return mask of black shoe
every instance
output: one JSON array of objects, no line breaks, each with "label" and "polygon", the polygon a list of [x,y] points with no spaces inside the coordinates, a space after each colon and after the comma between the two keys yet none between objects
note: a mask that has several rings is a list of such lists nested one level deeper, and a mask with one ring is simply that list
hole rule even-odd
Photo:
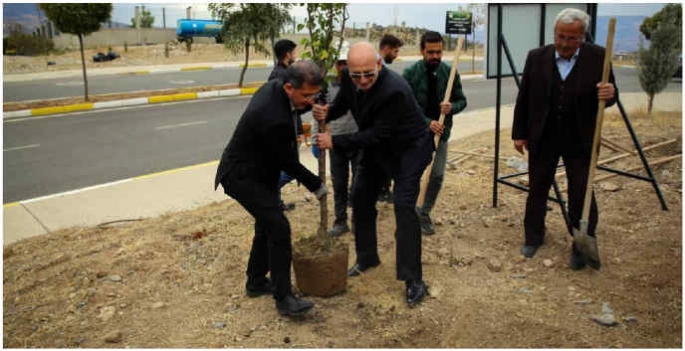
[{"label": "black shoe", "polygon": [[356,263],[349,269],[348,273],[348,277],[354,277],[359,275],[363,272],[371,268],[378,267],[376,266],[380,265],[380,261],[379,261],[375,263],[367,266]]},{"label": "black shoe", "polygon": [[570,269],[575,270],[581,270],[586,267],[586,262],[584,261],[582,256],[572,244],[572,251],[569,260],[569,265]]},{"label": "black shoe", "polygon": [[541,244],[539,245],[524,245],[522,246],[520,251],[522,255],[528,258],[533,258],[536,253],[538,249],[543,245]]},{"label": "black shoe", "polygon": [[435,234],[435,227],[428,213],[420,213],[419,217],[420,221],[420,226],[422,234],[427,235],[431,235]]},{"label": "black shoe", "polygon": [[350,231],[350,229],[345,221],[341,221],[343,222],[338,222],[334,223],[333,227],[328,231],[328,234],[334,237],[337,237],[342,235]]},{"label": "black shoe", "polygon": [[388,188],[383,188],[379,196],[379,201],[381,201],[392,204],[393,202],[393,196],[392,191]]},{"label": "black shoe", "polygon": [[409,280],[405,282],[407,291],[406,295],[408,307],[412,307],[422,301],[424,297],[428,294],[427,290],[428,288],[426,284],[421,280]]},{"label": "black shoe", "polygon": [[289,203],[287,204],[283,202],[281,202],[279,206],[280,206],[281,211],[285,212],[288,211],[295,209],[296,206],[295,203]]},{"label": "black shoe", "polygon": [[297,298],[293,295],[289,295],[284,298],[276,301],[276,307],[280,315],[289,316],[299,316],[305,313],[313,307],[315,303]]},{"label": "black shoe", "polygon": [[265,278],[261,283],[256,284],[246,283],[246,292],[247,296],[252,298],[261,296],[269,294],[269,295],[273,294],[274,290],[273,286],[269,278]]}]

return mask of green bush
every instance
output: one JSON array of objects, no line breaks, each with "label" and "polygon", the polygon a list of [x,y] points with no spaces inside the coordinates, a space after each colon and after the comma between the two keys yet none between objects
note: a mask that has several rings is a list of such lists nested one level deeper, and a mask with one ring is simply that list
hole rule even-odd
[{"label": "green bush", "polygon": [[54,44],[52,40],[47,38],[32,35],[24,33],[21,24],[15,24],[10,27],[9,35],[3,39],[3,54],[9,54],[31,56],[41,55],[53,50],[54,48]]}]

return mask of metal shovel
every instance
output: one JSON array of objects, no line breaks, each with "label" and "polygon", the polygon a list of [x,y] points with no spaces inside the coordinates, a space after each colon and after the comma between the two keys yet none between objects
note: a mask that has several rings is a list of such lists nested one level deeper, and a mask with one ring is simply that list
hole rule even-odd
[{"label": "metal shovel", "polygon": [[[591,204],[592,194],[592,188],[595,176],[598,153],[599,143],[601,139],[601,131],[606,100],[599,100],[596,121],[596,125],[592,147],[588,178],[585,193],[582,215],[579,229],[573,228],[574,245],[580,254],[584,262],[594,269],[598,270],[601,265],[595,237],[588,235],[588,221]],[[610,68],[616,19],[612,17],[609,22],[602,78],[602,83],[607,83],[609,79]]]}]

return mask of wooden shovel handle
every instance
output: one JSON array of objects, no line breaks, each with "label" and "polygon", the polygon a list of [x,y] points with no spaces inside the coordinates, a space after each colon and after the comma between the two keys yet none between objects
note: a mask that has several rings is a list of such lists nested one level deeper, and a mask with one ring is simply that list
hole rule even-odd
[{"label": "wooden shovel handle", "polygon": [[[596,124],[592,147],[588,178],[586,187],[581,221],[588,222],[592,196],[592,188],[595,176],[598,154],[599,142],[601,139],[601,132],[606,101],[604,100],[599,100],[596,120]],[[602,78],[602,84],[609,82],[612,53],[616,19],[613,16],[609,21],[603,69]]]},{"label": "wooden shovel handle", "polygon": [[[449,102],[457,70],[457,66],[463,43],[463,38],[459,36],[455,54],[451,68],[448,84],[443,102]],[[432,160],[426,169],[425,169],[421,179],[419,195],[417,201],[417,207],[423,206],[425,195],[433,166],[433,162]],[[441,136],[435,134],[433,142],[436,149],[438,148],[439,142]],[[444,124],[445,115],[441,112],[438,122]]]}]

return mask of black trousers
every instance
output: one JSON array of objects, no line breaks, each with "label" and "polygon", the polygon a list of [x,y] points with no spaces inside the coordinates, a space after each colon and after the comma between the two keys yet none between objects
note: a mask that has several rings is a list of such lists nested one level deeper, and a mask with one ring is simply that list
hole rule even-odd
[{"label": "black trousers", "polygon": [[[357,166],[361,157],[361,152],[357,150],[353,151],[348,151],[340,149],[332,149],[330,152],[330,168],[334,194],[335,223],[343,223],[347,221],[347,213],[348,199],[352,198],[351,190],[354,189],[354,184],[357,172]],[[349,180],[350,168],[352,173],[352,186],[349,185]],[[351,189],[348,193],[348,188]]]},{"label": "black trousers", "polygon": [[278,184],[275,182],[269,185],[256,181],[248,176],[240,176],[233,174],[239,172],[231,172],[222,183],[226,194],[240,203],[255,219],[255,231],[247,269],[247,285],[257,284],[264,279],[267,273],[271,272],[272,283],[275,287],[274,298],[279,300],[291,294],[291,264],[292,258],[291,231],[289,223],[278,205]]},{"label": "black trousers", "polygon": [[433,148],[429,135],[425,137],[419,140],[398,155],[394,155],[390,160],[384,159],[379,159],[379,155],[374,155],[365,150],[361,159],[353,192],[353,221],[355,228],[355,249],[358,263],[363,266],[369,266],[380,262],[377,245],[377,217],[376,202],[387,173],[394,182],[393,199],[396,223],[395,239],[396,243],[396,276],[398,280],[422,280],[421,250],[421,235],[419,219],[415,207],[419,192],[421,174],[430,161]]},{"label": "black trousers", "polygon": [[[560,156],[564,163],[568,180],[568,209],[571,225],[575,228],[579,228],[588,177],[588,173],[590,161],[590,153],[583,150],[577,128],[571,123],[561,120],[556,117],[550,117],[535,154],[529,152],[529,173],[530,191],[527,199],[524,223],[526,245],[539,245],[543,243],[545,234],[545,220],[548,194],[553,182]],[[598,210],[593,192],[588,223],[588,234],[594,237],[598,219]]]}]

